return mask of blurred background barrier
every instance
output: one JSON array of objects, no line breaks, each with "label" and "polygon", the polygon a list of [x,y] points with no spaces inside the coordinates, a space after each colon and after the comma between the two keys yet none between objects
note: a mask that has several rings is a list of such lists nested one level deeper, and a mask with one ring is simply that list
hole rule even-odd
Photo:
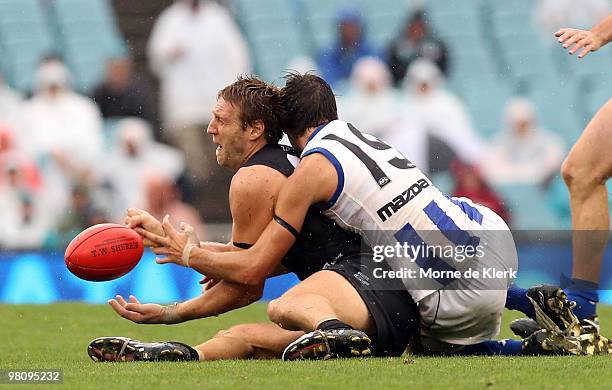
[{"label": "blurred background barrier", "polygon": [[[118,294],[125,296],[134,295],[142,302],[169,303],[186,300],[202,293],[202,286],[198,283],[203,276],[189,269],[176,266],[160,266],[154,262],[155,255],[147,251],[138,265],[128,274],[116,280],[107,282],[90,282],[79,279],[70,273],[64,263],[63,254],[52,252],[28,252],[0,254],[0,303],[30,304],[44,304],[59,301],[84,301],[90,303],[104,303]],[[262,299],[269,300],[276,298],[298,281],[294,274],[289,274],[269,279],[266,283]]]},{"label": "blurred background barrier", "polygon": [[[59,301],[83,301],[91,303],[104,303],[117,294],[125,296],[134,295],[142,302],[168,303],[185,300],[200,294],[202,290],[199,282],[201,275],[189,269],[172,265],[158,265],[154,263],[154,255],[147,251],[137,267],[127,275],[114,281],[104,282],[89,282],[78,279],[65,268],[62,254],[55,252],[21,252],[0,254],[0,303],[19,304],[25,303],[44,304]],[[559,284],[560,274],[570,275],[571,269],[571,246],[568,240],[548,239],[542,236],[533,236],[521,238],[518,247],[520,266],[517,282],[522,288],[541,283]],[[278,297],[298,281],[294,274],[287,274],[267,280],[262,299],[267,301]],[[601,302],[612,303],[612,249],[608,248],[604,258],[600,296]]]}]

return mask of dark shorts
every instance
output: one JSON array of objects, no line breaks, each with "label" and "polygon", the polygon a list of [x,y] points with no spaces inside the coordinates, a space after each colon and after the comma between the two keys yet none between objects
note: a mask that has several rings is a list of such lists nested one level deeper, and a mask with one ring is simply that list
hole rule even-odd
[{"label": "dark shorts", "polygon": [[417,334],[419,322],[418,309],[412,298],[406,290],[400,280],[378,279],[372,277],[374,268],[381,268],[386,269],[386,263],[373,263],[371,254],[359,254],[347,256],[333,263],[326,264],[324,269],[334,271],[343,276],[357,291],[367,306],[376,326],[376,334],[373,339],[372,352],[374,356],[400,356],[405,350],[412,337]]}]

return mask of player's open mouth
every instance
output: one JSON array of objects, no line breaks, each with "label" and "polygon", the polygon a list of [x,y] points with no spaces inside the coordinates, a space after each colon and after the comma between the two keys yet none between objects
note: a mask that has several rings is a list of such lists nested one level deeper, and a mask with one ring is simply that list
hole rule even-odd
[{"label": "player's open mouth", "polygon": [[223,151],[222,153],[223,146],[219,144],[216,144],[215,154],[216,158],[218,158],[222,155]]},{"label": "player's open mouth", "polygon": [[223,148],[218,139],[214,134],[211,141],[215,145],[216,149],[216,151],[218,151]]}]

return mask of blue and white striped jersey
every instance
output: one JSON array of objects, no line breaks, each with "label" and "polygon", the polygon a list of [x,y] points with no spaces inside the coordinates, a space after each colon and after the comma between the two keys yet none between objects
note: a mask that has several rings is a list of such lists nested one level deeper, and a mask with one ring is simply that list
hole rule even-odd
[{"label": "blue and white striped jersey", "polygon": [[[429,245],[459,246],[477,245],[479,238],[474,232],[482,229],[483,214],[469,200],[450,198],[441,193],[421,171],[391,146],[370,135],[361,132],[347,122],[336,120],[317,129],[310,137],[302,153],[301,158],[314,153],[321,153],[335,166],[338,177],[338,187],[325,207],[324,214],[333,219],[342,227],[359,233],[369,246],[394,246],[398,244],[418,245],[423,242]],[[450,282],[444,279],[433,281],[416,278],[403,281],[414,300],[418,301]],[[427,257],[403,262],[401,266],[417,270],[425,267],[442,270],[453,269],[448,261],[440,261]]]}]

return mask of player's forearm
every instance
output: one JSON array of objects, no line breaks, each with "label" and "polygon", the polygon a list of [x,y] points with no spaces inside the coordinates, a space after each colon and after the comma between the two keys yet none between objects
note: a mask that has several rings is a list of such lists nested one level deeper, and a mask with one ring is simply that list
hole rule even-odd
[{"label": "player's forearm", "polygon": [[190,251],[188,266],[212,279],[224,280],[253,286],[263,283],[268,276],[272,274],[295,241],[295,237],[284,228],[274,221],[271,221],[253,247],[249,249],[222,253],[209,251],[195,247]]},{"label": "player's forearm", "polygon": [[201,242],[200,243],[200,248],[213,252],[227,252],[237,250],[241,248],[237,248],[230,243],[205,242],[203,241]]},{"label": "player's forearm", "polygon": [[590,30],[599,37],[602,41],[602,46],[612,41],[612,15],[610,15]]},{"label": "player's forearm", "polygon": [[223,280],[240,284],[252,285],[256,285],[264,281],[269,274],[273,271],[278,263],[273,264],[271,267],[266,265],[256,252],[252,251],[213,252],[204,250],[200,248],[193,248],[189,261],[189,266],[193,269],[211,278]]},{"label": "player's forearm", "polygon": [[235,309],[246,306],[260,299],[263,289],[263,284],[256,286],[248,286],[232,283],[226,281],[222,281],[204,294],[184,302],[177,304],[176,313],[182,322],[195,319],[216,316]]}]

